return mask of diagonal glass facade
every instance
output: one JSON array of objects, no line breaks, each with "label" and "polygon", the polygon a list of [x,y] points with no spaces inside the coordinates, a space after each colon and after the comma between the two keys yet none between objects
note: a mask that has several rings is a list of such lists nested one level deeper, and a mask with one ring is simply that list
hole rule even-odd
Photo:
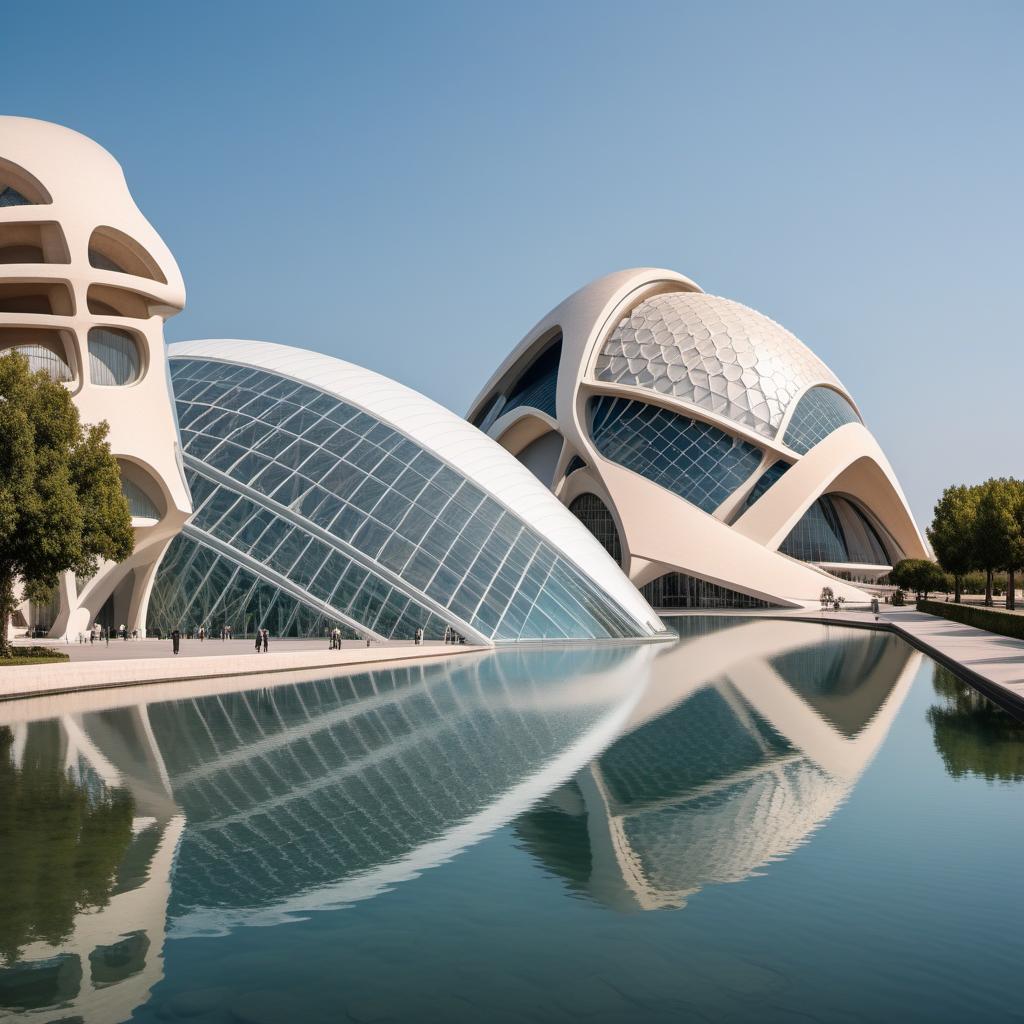
[{"label": "diagonal glass facade", "polygon": [[797,404],[784,435],[784,443],[795,452],[805,454],[833,431],[849,423],[860,423],[860,418],[847,400],[834,390],[824,387],[814,387],[807,391]]},{"label": "diagonal glass facade", "polygon": [[749,493],[744,503],[744,510],[750,507],[779,480],[790,467],[790,464],[780,460],[776,462],[763,472]]},{"label": "diagonal glass facade", "polygon": [[779,551],[803,561],[822,563],[891,565],[891,556],[876,529],[864,513],[852,502],[838,495],[824,495],[811,505],[779,547]]},{"label": "diagonal glass facade", "polygon": [[758,448],[715,427],[640,401],[601,395],[590,400],[591,433],[595,446],[604,457],[637,473],[675,493],[710,514],[758,468],[763,454]]},{"label": "diagonal glass facade", "polygon": [[[498,642],[537,639],[594,639],[644,636],[646,631],[599,587],[516,514],[455,469],[388,424],[335,395],[273,372],[214,359],[180,358],[170,360],[184,459],[196,511],[174,551],[183,559],[187,545],[204,547],[266,581],[290,588],[291,597],[336,616],[364,635],[408,639],[421,626],[429,637],[441,637],[447,625],[469,637]],[[182,598],[171,598],[181,567],[160,569],[151,608],[179,611]],[[187,613],[197,619],[217,621],[216,609],[190,606]],[[215,590],[198,603],[216,601]]]}]

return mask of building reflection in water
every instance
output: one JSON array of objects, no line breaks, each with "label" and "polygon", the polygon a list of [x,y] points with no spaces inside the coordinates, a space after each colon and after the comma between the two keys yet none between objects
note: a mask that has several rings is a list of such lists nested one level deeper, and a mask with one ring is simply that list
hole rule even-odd
[{"label": "building reflection in water", "polygon": [[[0,910],[0,940],[0,1016],[12,1010],[25,1020],[107,1022],[128,1018],[162,976],[164,935],[220,934],[237,925],[275,923],[369,897],[446,860],[515,817],[572,776],[617,737],[635,706],[657,647],[613,645],[585,650],[558,648],[465,656],[450,665],[433,662],[256,690],[257,680],[192,683],[163,687],[160,694],[211,691],[209,695],[120,708],[123,696],[111,691],[63,697],[60,718],[49,718],[52,701],[0,705],[0,753],[11,784],[4,792],[26,796],[0,804],[0,867],[5,884]],[[94,883],[62,903],[67,927],[53,927],[55,900],[38,900],[34,877],[19,887],[5,885],[20,863],[47,852],[40,824],[72,837],[71,862],[93,866]],[[40,763],[51,781],[63,786],[81,817],[107,822],[107,829],[78,827],[52,817],[53,800],[40,802]]]},{"label": "building reflection in water", "polygon": [[687,898],[709,884],[741,881],[765,865],[790,853],[835,812],[879,747],[914,678],[922,656],[900,640],[887,634],[847,629],[816,630],[799,623],[719,619],[690,620],[691,639],[663,653],[653,664],[650,683],[619,740],[571,781],[515,823],[522,844],[574,890],[622,910],[684,907]]},{"label": "building reflection in water", "polygon": [[575,889],[617,908],[681,906],[689,894],[712,882],[736,881],[795,847],[834,811],[878,748],[921,659],[894,637],[769,620],[693,618],[680,644],[512,650],[258,689],[258,678],[167,685],[158,703],[124,706],[124,692],[103,691],[50,701],[0,705],[6,792],[27,794],[42,769],[66,781],[81,821],[74,858],[93,870],[60,915],[33,895],[24,867],[53,825],[30,799],[6,798],[0,829],[22,833],[19,844],[0,836],[0,876],[27,879],[16,895],[4,894],[0,1006],[33,1020],[111,1021],[126,1018],[162,976],[164,936],[216,935],[246,924],[273,924],[370,897],[447,860],[509,821],[526,847]]}]

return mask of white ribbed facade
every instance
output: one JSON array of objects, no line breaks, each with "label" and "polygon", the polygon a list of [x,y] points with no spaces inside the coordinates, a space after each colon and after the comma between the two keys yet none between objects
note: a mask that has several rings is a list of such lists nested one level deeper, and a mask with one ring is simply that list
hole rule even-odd
[{"label": "white ribbed facade", "polygon": [[927,557],[927,550],[891,467],[838,378],[803,343],[771,319],[734,301],[704,294],[692,280],[668,270],[638,269],[607,275],[573,294],[529,331],[479,394],[467,417],[522,461],[594,530],[655,607],[814,605],[827,585],[839,597],[860,602],[900,557]]},{"label": "white ribbed facade", "polygon": [[76,581],[70,573],[63,577],[52,609],[21,608],[18,618],[23,627],[31,619],[57,636],[82,632],[100,616],[109,625],[145,631],[147,601],[157,563],[191,511],[190,497],[179,465],[172,405],[168,391],[163,336],[163,321],[184,307],[185,286],[172,254],[133,202],[119,163],[97,143],[67,128],[32,119],[0,116],[0,354],[16,348],[70,389],[85,424],[108,420],[110,446],[119,463],[132,510],[136,544],[134,553],[125,563],[104,565],[92,579]]}]

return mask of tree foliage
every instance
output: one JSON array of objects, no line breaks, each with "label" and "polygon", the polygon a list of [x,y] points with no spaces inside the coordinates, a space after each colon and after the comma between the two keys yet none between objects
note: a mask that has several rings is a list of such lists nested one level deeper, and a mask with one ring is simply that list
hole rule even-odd
[{"label": "tree foliage", "polygon": [[959,485],[947,487],[936,505],[933,521],[928,533],[940,565],[955,578],[955,599],[959,601],[961,591],[976,589],[971,576],[976,570],[984,573],[985,603],[991,606],[996,575],[1000,571],[1007,573],[1007,607],[1014,608],[1015,573],[1024,566],[1024,482],[1011,478],[993,478],[981,484],[970,486]]},{"label": "tree foliage", "polygon": [[14,765],[13,734],[9,727],[0,727],[0,879],[0,962],[13,963],[24,945],[39,940],[58,946],[71,934],[77,913],[109,903],[117,867],[131,842],[134,805],[128,790],[108,790],[76,784],[60,762],[58,738],[44,735],[55,726],[37,723],[32,726],[20,768]]},{"label": "tree foliage", "polygon": [[14,586],[20,579],[26,595],[39,600],[54,590],[60,573],[69,570],[85,577],[94,574],[102,558],[120,562],[132,553],[134,542],[129,506],[121,490],[119,469],[107,442],[108,424],[83,425],[68,390],[41,372],[31,373],[26,358],[13,352],[0,358],[0,656],[10,656],[6,627],[14,607]]},{"label": "tree foliage", "polygon": [[891,571],[890,578],[897,587],[911,591],[927,599],[928,594],[933,591],[948,591],[950,583],[946,573],[933,561],[921,559],[904,559],[897,563]]}]

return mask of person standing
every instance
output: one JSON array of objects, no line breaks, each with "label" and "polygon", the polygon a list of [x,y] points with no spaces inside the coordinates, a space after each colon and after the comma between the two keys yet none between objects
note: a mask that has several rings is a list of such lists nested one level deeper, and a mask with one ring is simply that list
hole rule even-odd
[{"label": "person standing", "polygon": [[179,630],[176,628],[171,631],[172,648],[173,654],[178,656],[180,649],[180,639],[181,635]]},{"label": "person standing", "polygon": [[257,628],[255,632],[255,649],[258,654],[261,651],[262,643],[262,629]]},{"label": "person standing", "polygon": [[262,648],[264,653],[268,653],[269,645],[269,630],[265,628],[262,631]]}]

